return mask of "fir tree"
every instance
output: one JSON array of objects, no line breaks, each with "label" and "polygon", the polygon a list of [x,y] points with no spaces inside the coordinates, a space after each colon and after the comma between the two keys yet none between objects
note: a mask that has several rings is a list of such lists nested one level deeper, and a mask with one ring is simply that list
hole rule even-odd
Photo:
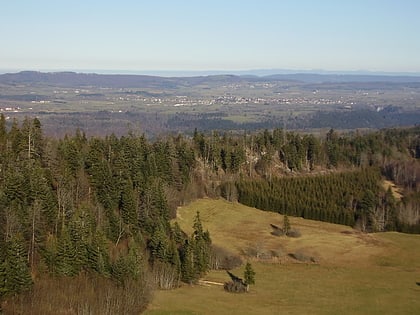
[{"label": "fir tree", "polygon": [[186,235],[185,234],[181,229],[178,223],[179,222],[175,222],[173,226],[172,231],[173,238],[175,241],[177,245],[182,245],[185,240]]},{"label": "fir tree", "polygon": [[4,284],[2,289],[3,293],[19,293],[26,290],[30,288],[32,284],[32,280],[27,263],[27,257],[23,243],[23,238],[19,236],[15,236],[7,242],[6,247],[7,245],[6,253],[2,268],[0,269],[0,273],[6,273],[3,277]]},{"label": "fir tree", "polygon": [[250,262],[247,262],[245,267],[244,274],[244,280],[245,284],[249,285],[254,284],[255,284],[255,276],[256,274],[252,267],[252,266]]},{"label": "fir tree", "polygon": [[119,286],[124,286],[129,277],[130,272],[127,260],[124,256],[120,256],[112,266],[112,277],[116,282]]},{"label": "fir tree", "polygon": [[57,273],[61,275],[71,276],[76,275],[79,271],[77,262],[75,259],[77,256],[75,248],[74,249],[67,227],[62,232],[58,240],[57,248],[56,269]]},{"label": "fir tree", "polygon": [[110,267],[109,256],[107,246],[107,241],[102,231],[98,231],[95,236],[91,244],[89,244],[87,252],[88,254],[88,259],[87,257],[89,268],[101,275],[108,276],[110,273]]},{"label": "fir tree", "polygon": [[187,283],[193,283],[196,279],[196,274],[194,266],[194,252],[193,254],[194,246],[194,241],[192,240],[186,240],[181,250],[181,280]]},{"label": "fir tree", "polygon": [[157,259],[163,262],[168,262],[169,260],[169,242],[168,237],[165,232],[165,230],[162,224],[158,223],[153,233],[149,242],[149,248],[151,252],[152,257],[152,261]]},{"label": "fir tree", "polygon": [[133,239],[135,238],[131,238],[129,241],[128,247],[129,247],[128,253],[125,259],[126,259],[126,263],[128,270],[128,274],[130,279],[139,280],[143,274],[144,270],[144,262],[141,248],[139,244]]},{"label": "fir tree", "polygon": [[194,241],[194,247],[193,251],[194,257],[194,268],[196,273],[198,278],[203,274],[209,270],[209,266],[211,249],[211,242],[210,235],[208,231],[204,232],[201,222],[199,212],[197,212],[194,222],[193,228],[194,230],[192,237]]}]

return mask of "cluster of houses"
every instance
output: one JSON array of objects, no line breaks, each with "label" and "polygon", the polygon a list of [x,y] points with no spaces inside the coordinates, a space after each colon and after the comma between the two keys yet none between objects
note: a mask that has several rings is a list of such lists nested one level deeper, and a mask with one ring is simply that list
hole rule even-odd
[{"label": "cluster of houses", "polygon": [[8,112],[10,113],[15,112],[15,113],[20,111],[22,109],[19,107],[11,107],[7,106],[9,107],[0,107],[0,112]]}]

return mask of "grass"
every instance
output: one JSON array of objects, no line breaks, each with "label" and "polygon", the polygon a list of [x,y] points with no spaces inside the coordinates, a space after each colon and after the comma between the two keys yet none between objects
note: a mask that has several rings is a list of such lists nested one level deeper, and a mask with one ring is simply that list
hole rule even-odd
[{"label": "grass", "polygon": [[[221,200],[202,199],[179,209],[177,220],[183,229],[190,232],[195,212],[199,210],[203,226],[209,230],[214,243],[239,254],[248,247],[257,244],[261,250],[283,249],[283,256],[274,260],[262,260],[250,259],[256,274],[256,284],[252,286],[248,294],[233,294],[225,292],[221,286],[184,286],[176,290],[155,292],[155,297],[145,314],[153,315],[158,314],[418,314],[420,310],[420,288],[415,282],[420,280],[420,236],[395,233],[361,234],[349,227],[289,217],[292,227],[297,228],[303,235],[299,238],[280,237],[271,235],[270,223],[281,226],[283,218],[280,214],[265,212]],[[299,263],[289,258],[286,253],[304,252],[317,258],[318,264]],[[224,282],[230,279],[224,271],[211,271],[204,279],[216,282]],[[242,277],[243,266],[232,272]]]}]

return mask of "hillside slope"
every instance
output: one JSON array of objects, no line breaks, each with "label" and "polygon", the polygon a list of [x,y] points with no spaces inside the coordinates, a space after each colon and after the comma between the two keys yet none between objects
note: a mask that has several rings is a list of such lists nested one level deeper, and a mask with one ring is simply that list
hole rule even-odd
[{"label": "hillside slope", "polygon": [[283,226],[283,215],[263,211],[236,203],[230,203],[223,200],[201,199],[185,207],[179,207],[177,214],[177,221],[183,230],[191,232],[195,212],[199,211],[203,226],[209,230],[214,245],[226,248],[238,255],[244,255],[250,247],[257,249],[262,253],[263,260],[268,256],[263,253],[277,252],[281,257],[270,261],[288,262],[287,254],[297,252],[303,252],[314,257],[322,265],[365,264],[370,260],[390,250],[391,244],[376,234],[367,234],[358,232],[350,227],[293,217],[289,217],[292,227],[300,231],[302,237],[296,238],[280,237],[271,234],[273,230],[270,225]]},{"label": "hillside slope", "polygon": [[[361,234],[345,226],[294,218],[289,218],[292,226],[300,231],[302,236],[298,238],[288,238],[271,235],[271,224],[282,226],[283,219],[282,215],[262,211],[221,200],[202,199],[179,209],[177,220],[183,229],[190,232],[194,215],[199,210],[204,228],[209,230],[214,244],[228,249],[237,254],[243,254],[249,246],[259,247],[262,252],[278,251],[280,258],[263,259],[249,258],[257,272],[256,283],[248,294],[231,294],[224,292],[220,285],[185,287],[171,291],[158,291],[152,304],[146,314],[320,314],[416,314],[420,309],[420,288],[414,283],[420,279],[420,236],[395,233]],[[302,263],[290,258],[289,253],[303,253],[316,257],[316,263]],[[224,282],[230,280],[224,271],[211,271],[205,279],[216,282]],[[241,276],[244,268],[240,268],[232,272]]]}]

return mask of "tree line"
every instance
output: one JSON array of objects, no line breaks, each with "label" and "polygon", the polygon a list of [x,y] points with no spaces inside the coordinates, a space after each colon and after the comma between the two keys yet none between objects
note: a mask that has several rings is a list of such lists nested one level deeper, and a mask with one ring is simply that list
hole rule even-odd
[{"label": "tree line", "polygon": [[353,171],[333,173],[325,175],[318,175],[298,177],[276,178],[269,181],[263,180],[240,180],[236,182],[236,186],[239,202],[256,208],[304,218],[358,227],[364,231],[374,231],[395,230],[397,217],[396,201],[391,190],[382,191],[379,182],[381,175],[378,168],[368,168]]},{"label": "tree line", "polygon": [[[216,131],[206,134],[195,131],[193,138],[198,158],[209,170],[223,175],[224,180],[218,192],[226,199],[233,200],[262,209],[319,220],[350,225],[368,231],[379,231],[394,230],[413,233],[420,233],[420,162],[420,126],[409,128],[397,128],[366,132],[356,130],[345,133],[330,129],[325,135],[293,132],[287,132],[282,129],[264,130],[258,133],[220,134]],[[389,179],[400,188],[401,198],[396,197],[391,188],[383,186],[383,179]]]}]

